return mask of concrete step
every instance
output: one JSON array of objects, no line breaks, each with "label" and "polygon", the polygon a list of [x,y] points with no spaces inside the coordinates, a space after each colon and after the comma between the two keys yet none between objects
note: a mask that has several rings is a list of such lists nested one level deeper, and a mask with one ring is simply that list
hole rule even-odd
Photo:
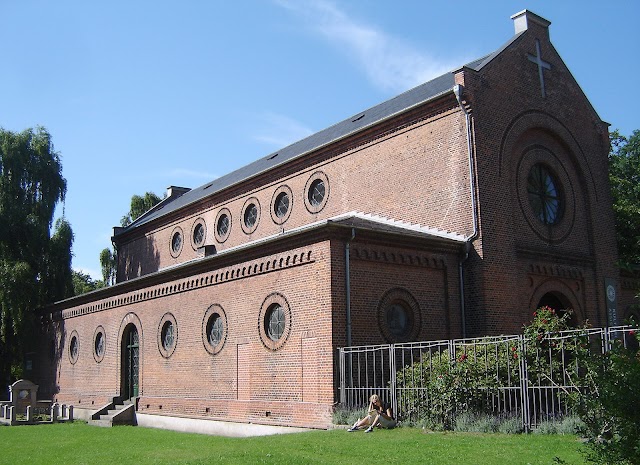
[{"label": "concrete step", "polygon": [[[109,427],[115,424],[135,424],[135,399],[133,400],[126,400],[121,404],[110,404],[109,406],[105,406],[100,412],[99,419],[89,421],[89,424],[99,426]],[[105,408],[108,408],[105,413]]]},{"label": "concrete step", "polygon": [[109,419],[102,419],[102,418],[99,420],[89,420],[89,424],[93,426],[106,427],[112,427],[112,421]]}]

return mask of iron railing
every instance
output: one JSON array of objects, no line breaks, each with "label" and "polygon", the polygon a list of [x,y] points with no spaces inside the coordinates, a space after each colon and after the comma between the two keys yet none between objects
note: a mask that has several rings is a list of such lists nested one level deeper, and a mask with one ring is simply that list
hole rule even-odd
[{"label": "iron railing", "polygon": [[[473,380],[462,394],[474,400],[475,404],[457,403],[458,410],[479,409],[497,416],[519,416],[526,431],[534,428],[544,421],[555,420],[569,413],[568,395],[581,388],[579,381],[582,370],[575,354],[576,349],[602,353],[608,351],[616,339],[626,346],[634,340],[626,334],[634,328],[627,326],[567,331],[545,336],[544,344],[537,344],[521,335],[347,347],[338,349],[339,398],[342,408],[356,409],[367,407],[369,396],[375,393],[390,404],[400,419],[418,420],[426,417],[428,410],[433,411],[437,389],[438,376],[450,374],[457,363],[465,362],[473,367]],[[457,372],[460,377],[466,372]],[[465,380],[458,379],[463,385]]]}]

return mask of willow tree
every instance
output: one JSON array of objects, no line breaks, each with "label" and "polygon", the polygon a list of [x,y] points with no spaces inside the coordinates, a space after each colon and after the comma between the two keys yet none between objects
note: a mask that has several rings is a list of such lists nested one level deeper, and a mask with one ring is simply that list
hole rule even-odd
[{"label": "willow tree", "polygon": [[17,133],[0,129],[0,387],[19,374],[25,351],[34,347],[37,321],[35,310],[46,303],[72,296],[71,251],[73,234],[69,223],[63,219],[57,221],[53,236],[51,231],[56,205],[64,200],[66,192],[66,181],[62,175],[62,167],[59,155],[54,150],[50,134],[42,127]]}]

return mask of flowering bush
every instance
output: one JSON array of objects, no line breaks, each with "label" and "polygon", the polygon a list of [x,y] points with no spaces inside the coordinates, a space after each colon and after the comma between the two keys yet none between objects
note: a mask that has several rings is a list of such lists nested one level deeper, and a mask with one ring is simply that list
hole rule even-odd
[{"label": "flowering bush", "polygon": [[[572,314],[572,310],[566,310],[559,312],[548,306],[544,306],[537,309],[533,314],[533,320],[523,328],[526,343],[525,350],[529,381],[534,384],[547,384],[560,388],[569,385],[575,385],[584,372],[584,368],[579,362],[581,354],[586,355],[589,351],[589,344],[588,337],[585,331],[586,325],[579,328],[572,328],[569,324]],[[557,395],[565,395],[567,392],[562,391]]]},{"label": "flowering bush", "polygon": [[435,429],[451,429],[455,426],[456,416],[464,412],[481,413],[490,413],[491,401],[498,391],[498,387],[506,384],[508,379],[518,380],[518,348],[510,342],[501,342],[496,345],[487,338],[485,342],[481,339],[474,344],[459,344],[452,349],[424,353],[422,360],[404,368],[396,373],[396,384],[399,389],[401,409],[407,417],[419,418]]}]

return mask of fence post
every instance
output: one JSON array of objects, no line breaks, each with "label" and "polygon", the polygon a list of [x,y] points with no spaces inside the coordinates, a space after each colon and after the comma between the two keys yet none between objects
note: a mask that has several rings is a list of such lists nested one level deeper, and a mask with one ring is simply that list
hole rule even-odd
[{"label": "fence post", "polygon": [[522,421],[525,432],[530,432],[531,428],[531,421],[529,403],[529,390],[528,369],[526,357],[526,345],[527,341],[523,335],[519,335],[518,337],[520,349],[519,365],[521,398],[522,414]]},{"label": "fence post", "polygon": [[395,350],[395,345],[390,343],[389,348],[389,352],[390,386],[391,404],[393,411],[395,417],[398,418],[398,411],[397,394],[396,373]]},{"label": "fence post", "polygon": [[346,402],[346,393],[345,384],[346,380],[345,371],[345,359],[344,348],[339,348],[339,361],[340,383],[340,402],[344,408]]}]

